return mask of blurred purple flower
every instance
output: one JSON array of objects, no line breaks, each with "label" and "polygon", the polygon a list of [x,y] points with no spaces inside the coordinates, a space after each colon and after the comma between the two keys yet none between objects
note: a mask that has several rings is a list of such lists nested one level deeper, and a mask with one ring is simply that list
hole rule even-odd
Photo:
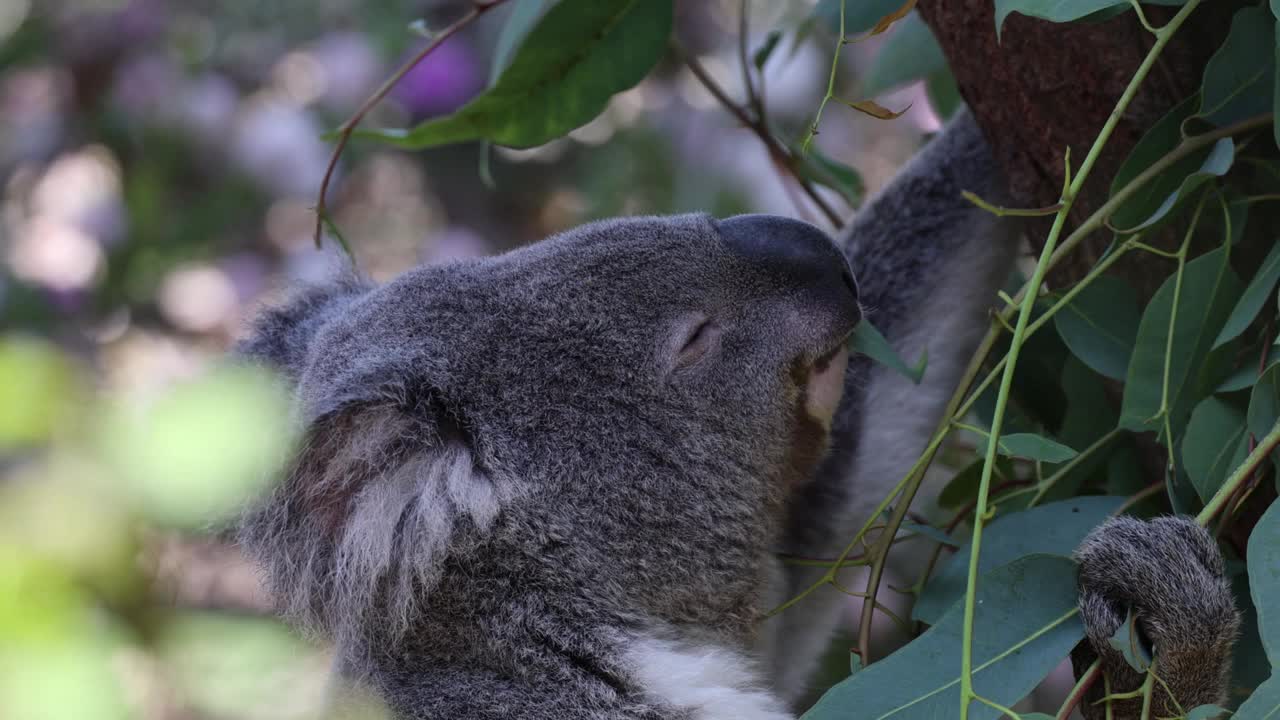
[{"label": "blurred purple flower", "polygon": [[330,148],[320,137],[322,130],[315,118],[296,106],[274,99],[261,99],[242,108],[232,133],[230,148],[233,162],[245,172],[278,196],[310,198],[317,192],[328,161]]},{"label": "blurred purple flower", "polygon": [[394,97],[415,116],[433,116],[451,112],[470,100],[484,85],[482,70],[471,46],[466,40],[455,36],[444,42],[404,77],[396,87]]},{"label": "blurred purple flower", "polygon": [[171,58],[161,52],[149,52],[134,56],[123,62],[116,72],[111,93],[112,104],[132,119],[154,120],[171,104],[175,102],[181,79],[179,70]]},{"label": "blurred purple flower", "polygon": [[377,86],[386,72],[376,53],[365,36],[356,32],[335,32],[324,36],[310,48],[309,53],[319,65],[325,78],[325,89],[321,100],[326,107],[340,113],[353,112]]}]

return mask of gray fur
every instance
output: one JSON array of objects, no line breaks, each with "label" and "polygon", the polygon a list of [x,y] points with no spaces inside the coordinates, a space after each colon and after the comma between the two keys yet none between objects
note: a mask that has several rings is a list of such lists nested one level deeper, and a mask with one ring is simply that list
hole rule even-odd
[{"label": "gray fur", "polygon": [[[1017,232],[958,199],[961,188],[999,198],[998,176],[976,125],[964,114],[862,212],[838,244],[858,274],[860,302],[899,351],[912,358],[927,346],[930,362],[924,387],[915,387],[857,357],[849,364],[844,399],[830,428],[805,416],[808,375],[857,320],[857,303],[824,301],[810,286],[731,246],[729,226],[700,215],[597,222],[503,256],[415,270],[378,289],[347,281],[311,291],[259,318],[240,354],[279,367],[294,385],[306,439],[276,493],[245,521],[244,544],[263,563],[272,593],[299,624],[335,641],[342,675],[381,695],[400,718],[649,719],[784,718],[786,702],[798,696],[835,619],[836,593],[817,597],[766,625],[761,621],[776,600],[808,583],[804,573],[778,566],[776,551],[829,556],[917,455],[985,324],[986,308],[1013,255]],[[694,318],[714,319],[709,351],[687,365],[672,360]],[[825,240],[812,252],[840,257]],[[795,230],[771,220],[757,227]]]},{"label": "gray fur", "polygon": [[[1114,694],[1139,688],[1144,679],[1108,641],[1134,610],[1142,634],[1150,641],[1156,660],[1156,672],[1177,700],[1171,699],[1162,684],[1156,683],[1151,717],[1174,717],[1203,704],[1226,705],[1232,649],[1239,630],[1240,618],[1216,543],[1207,531],[1186,517],[1163,517],[1147,522],[1119,516],[1092,531],[1074,554],[1079,563],[1080,609],[1089,642],[1078,647],[1072,657],[1077,672],[1082,672],[1100,655]],[[1087,720],[1105,718],[1105,706],[1094,704],[1105,695],[1102,682],[1094,684],[1081,707]],[[1114,702],[1115,717],[1136,717],[1140,715],[1141,699]]]}]

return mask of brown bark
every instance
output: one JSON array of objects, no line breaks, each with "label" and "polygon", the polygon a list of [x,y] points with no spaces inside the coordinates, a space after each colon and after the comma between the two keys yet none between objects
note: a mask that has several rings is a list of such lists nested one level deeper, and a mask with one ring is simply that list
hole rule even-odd
[{"label": "brown bark", "polygon": [[[1015,203],[1029,208],[1056,203],[1062,188],[1064,151],[1070,146],[1073,169],[1078,167],[1155,38],[1128,12],[1104,22],[1056,24],[1015,14],[1009,16],[997,41],[993,0],[924,0],[917,6],[943,48],[963,96],[988,136],[1009,180]],[[1199,87],[1203,66],[1226,35],[1232,13],[1243,4],[1235,0],[1214,0],[1199,7],[1167,47],[1118,126],[1069,218],[1078,223],[1106,199],[1111,179],[1133,145],[1156,120]],[[1078,278],[1098,259],[1111,240],[1109,233],[1097,233],[1052,279],[1062,281]],[[1161,263],[1131,258],[1117,269],[1147,296],[1169,270]],[[1148,19],[1157,26],[1169,20],[1174,9],[1145,5]],[[1049,224],[1040,221],[1032,232],[1033,245],[1042,244]]]}]

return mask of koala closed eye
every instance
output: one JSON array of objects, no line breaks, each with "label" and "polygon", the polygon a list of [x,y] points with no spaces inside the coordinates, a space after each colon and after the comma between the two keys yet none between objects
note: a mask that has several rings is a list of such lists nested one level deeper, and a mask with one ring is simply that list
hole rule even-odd
[{"label": "koala closed eye", "polygon": [[695,364],[705,356],[717,349],[722,335],[722,328],[715,320],[700,314],[682,320],[678,325],[674,335],[681,339],[672,362],[672,368],[677,371]]}]

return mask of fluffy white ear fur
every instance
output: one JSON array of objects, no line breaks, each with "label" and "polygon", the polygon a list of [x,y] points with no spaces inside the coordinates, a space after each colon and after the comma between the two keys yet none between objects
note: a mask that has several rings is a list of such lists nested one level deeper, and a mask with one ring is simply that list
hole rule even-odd
[{"label": "fluffy white ear fur", "polygon": [[640,637],[626,644],[626,660],[636,678],[652,701],[690,713],[692,720],[789,720],[795,717],[786,710],[781,700],[768,690],[754,664],[744,655],[716,645],[681,643],[650,637]]},{"label": "fluffy white ear fur", "polygon": [[500,510],[518,491],[508,483],[496,483],[476,465],[470,448],[460,439],[447,437],[423,438],[423,426],[394,406],[364,408],[313,435],[296,468],[277,491],[281,495],[246,523],[246,543],[266,564],[272,591],[289,614],[345,646],[360,644],[376,614],[381,616],[378,635],[396,637],[406,632],[416,610],[430,601],[430,590],[438,580],[447,553],[466,542],[463,533],[477,539],[490,529]]}]

